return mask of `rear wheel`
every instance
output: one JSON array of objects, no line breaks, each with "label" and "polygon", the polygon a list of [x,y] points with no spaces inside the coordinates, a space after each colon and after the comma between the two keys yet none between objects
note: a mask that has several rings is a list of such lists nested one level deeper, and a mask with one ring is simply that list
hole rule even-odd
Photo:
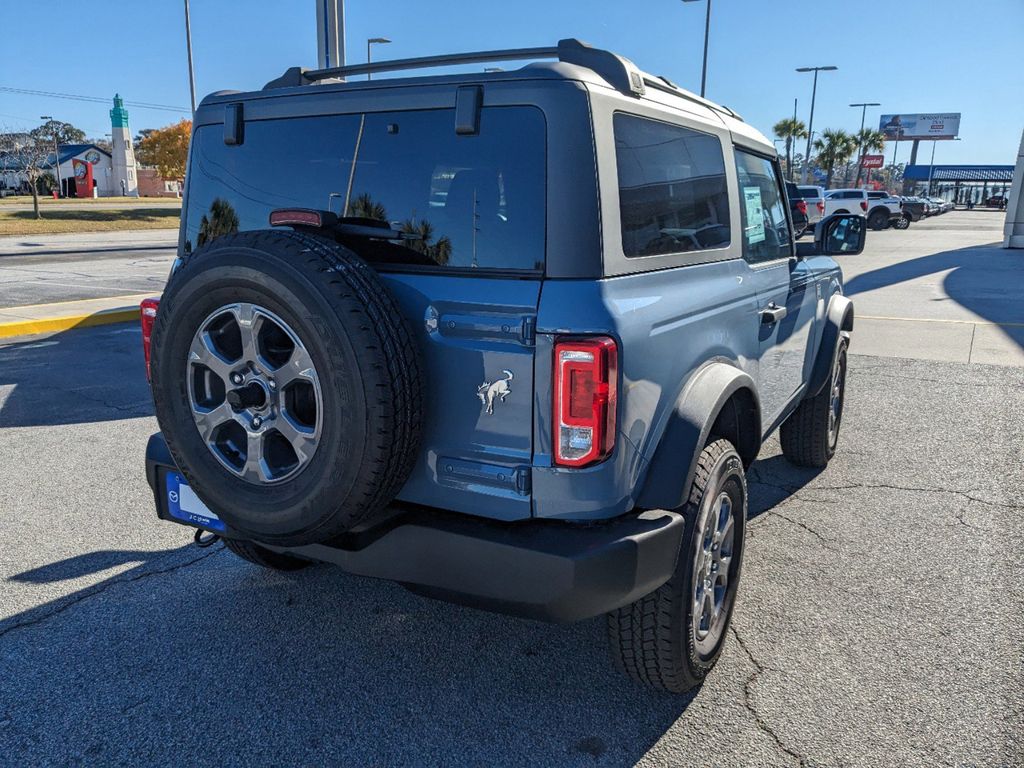
[{"label": "rear wheel", "polygon": [[889,224],[890,213],[888,209],[882,208],[877,208],[868,215],[867,223],[873,230],[882,230],[887,228]]},{"label": "rear wheel", "polygon": [[271,550],[248,541],[227,538],[222,539],[226,549],[243,559],[256,565],[274,570],[285,571],[296,571],[311,565],[310,561],[305,560]]},{"label": "rear wheel", "polygon": [[894,229],[903,230],[908,229],[911,222],[910,214],[904,213],[894,221],[892,225]]},{"label": "rear wheel", "polygon": [[657,590],[635,602],[608,614],[607,626],[612,655],[617,667],[631,678],[650,687],[673,692],[684,692],[700,684],[716,663],[724,645],[739,582],[743,551],[747,504],[747,488],[742,460],[731,443],[717,439],[702,450],[687,504],[681,510],[687,521],[674,576]]},{"label": "rear wheel", "polygon": [[780,427],[780,441],[784,456],[794,464],[811,467],[825,467],[835,452],[842,419],[845,396],[845,382],[847,367],[847,339],[842,337],[839,341],[840,347],[832,368],[828,384],[815,396],[804,400]]}]

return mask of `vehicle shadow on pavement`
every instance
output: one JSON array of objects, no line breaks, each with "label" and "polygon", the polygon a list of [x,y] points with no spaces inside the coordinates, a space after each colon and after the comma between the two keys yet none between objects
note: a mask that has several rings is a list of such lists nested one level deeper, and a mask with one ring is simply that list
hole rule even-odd
[{"label": "vehicle shadow on pavement", "polygon": [[394,584],[357,577],[320,564],[290,575],[263,571],[233,556],[218,544],[206,550],[190,546],[161,552],[99,551],[36,568],[11,577],[16,583],[51,584],[130,562],[145,562],[94,585],[0,622],[0,674],[6,692],[0,705],[0,752],[14,764],[129,763],[153,765],[207,764],[486,765],[633,765],[663,736],[695,698],[645,691],[614,670],[606,650],[603,618],[563,627],[515,619],[417,597]]},{"label": "vehicle shadow on pavement", "polygon": [[[135,324],[74,329],[50,336],[9,343],[0,342],[0,427],[47,426],[99,422],[153,415],[152,400],[145,374],[140,328]],[[4,390],[13,387],[4,398]]]},{"label": "vehicle shadow on pavement", "polygon": [[747,519],[752,520],[770,510],[795,494],[821,474],[825,469],[800,467],[790,463],[781,453],[754,461],[747,473],[748,489],[748,508]]},{"label": "vehicle shadow on pavement", "polygon": [[[855,276],[845,284],[844,293],[852,298],[858,294],[934,274],[949,272],[941,281],[947,295],[958,304],[990,322],[1000,324],[1024,323],[1024,284],[1020,279],[1021,262],[1019,254],[995,242],[987,244],[944,251],[893,264]],[[1017,344],[1024,348],[1024,328],[1002,327],[1002,331]],[[945,299],[937,298],[932,301],[941,301]]]}]

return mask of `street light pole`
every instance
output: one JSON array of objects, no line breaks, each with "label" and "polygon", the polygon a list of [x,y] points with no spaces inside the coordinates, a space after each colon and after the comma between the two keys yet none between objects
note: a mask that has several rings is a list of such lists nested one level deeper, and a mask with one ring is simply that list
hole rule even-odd
[{"label": "street light pole", "polygon": [[[871,102],[869,103],[855,103],[848,105],[851,107],[862,107],[862,116],[859,135],[863,134],[865,124],[866,110],[867,106],[880,106],[880,103]],[[863,169],[863,164],[864,150],[863,141],[859,139],[858,168],[857,176],[855,183],[855,187],[859,186],[860,179]]]},{"label": "street light pole", "polygon": [[[711,10],[711,0],[706,0],[706,11],[702,70],[700,96],[705,98],[709,37]],[[698,0],[682,0],[682,2],[695,2]]]},{"label": "street light pole", "polygon": [[804,165],[801,177],[802,183],[806,184],[809,167],[809,160],[811,148],[811,135],[813,127],[814,105],[815,107],[817,78],[819,71],[833,71],[839,68],[835,66],[829,65],[828,66],[808,67],[797,68],[796,72],[814,72],[809,122],[808,123],[808,138],[804,161]]},{"label": "street light pole", "polygon": [[192,113],[194,117],[196,109],[195,82],[194,76],[192,46],[190,26],[190,9],[189,0],[184,0],[184,9],[187,53],[189,81]]},{"label": "street light pole", "polygon": [[[936,140],[933,139],[933,144],[931,156],[927,186],[927,192],[926,196],[930,197],[932,193],[932,184],[934,168],[934,163]],[[960,137],[952,139],[955,141],[960,141]]]},{"label": "street light pole", "polygon": [[[55,157],[55,168],[57,184],[58,198],[63,196],[62,180],[60,170],[60,161],[56,130],[54,126],[52,135]],[[40,120],[53,120],[53,116],[40,116]]]},{"label": "street light pole", "polygon": [[[371,64],[371,44],[387,44],[392,42],[389,38],[382,37],[367,38],[367,64]],[[373,74],[369,72],[367,74],[367,79],[371,80]]]}]

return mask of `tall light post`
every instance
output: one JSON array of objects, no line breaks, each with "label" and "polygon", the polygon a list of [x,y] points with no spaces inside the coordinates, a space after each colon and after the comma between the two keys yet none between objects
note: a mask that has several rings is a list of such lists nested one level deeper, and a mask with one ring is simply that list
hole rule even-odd
[{"label": "tall light post", "polygon": [[[848,105],[851,107],[862,107],[862,117],[860,127],[859,137],[863,134],[865,124],[866,112],[867,106],[880,106],[880,103],[872,102],[866,103],[855,103]],[[859,138],[858,157],[858,170],[855,187],[859,185],[860,180],[863,167],[863,158],[864,154],[863,141]]]},{"label": "tall light post", "polygon": [[[387,44],[392,42],[389,38],[382,37],[367,38],[367,64],[371,63],[371,48],[372,44]],[[367,76],[368,81],[372,78],[372,74],[368,71]]]},{"label": "tall light post", "polygon": [[[63,193],[62,180],[60,170],[60,162],[59,149],[57,139],[56,129],[54,127],[52,135],[55,157],[55,167],[57,183],[58,197],[62,197]],[[49,116],[39,116],[41,117],[38,119],[52,121],[54,117],[47,115]]]},{"label": "tall light post", "polygon": [[[709,35],[711,10],[711,0],[706,0],[706,11],[702,70],[700,96],[705,98]],[[700,0],[681,0],[685,3],[690,2],[697,2]]]},{"label": "tall light post", "polygon": [[813,127],[813,120],[816,95],[816,86],[819,71],[833,71],[839,68],[835,66],[829,65],[828,66],[808,67],[797,68],[795,72],[814,72],[809,122],[807,127],[808,133],[808,138],[804,161],[804,165],[801,177],[802,183],[806,184],[809,167],[809,162],[811,147],[811,135]]},{"label": "tall light post", "polygon": [[189,0],[184,0],[184,11],[187,51],[188,69],[192,113],[194,117],[196,109],[195,84],[194,76],[192,46],[190,26],[190,9]]}]

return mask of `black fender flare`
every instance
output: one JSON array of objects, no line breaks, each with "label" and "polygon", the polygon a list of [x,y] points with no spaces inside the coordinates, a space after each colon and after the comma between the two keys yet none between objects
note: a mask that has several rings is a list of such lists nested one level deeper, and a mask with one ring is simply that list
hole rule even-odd
[{"label": "black fender flare", "polygon": [[736,393],[746,391],[742,399],[747,405],[746,411],[735,416],[743,421],[748,439],[736,446],[747,467],[754,460],[761,445],[761,416],[755,383],[749,375],[730,362],[713,361],[698,370],[679,395],[668,423],[650,462],[637,499],[638,506],[650,509],[677,509],[686,502],[702,449],[707,443],[712,429],[726,404]]},{"label": "black fender flare", "polygon": [[828,381],[839,349],[839,338],[849,339],[854,324],[854,311],[852,299],[837,293],[831,297],[824,321],[821,340],[810,377],[806,397],[813,397],[819,394]]}]

